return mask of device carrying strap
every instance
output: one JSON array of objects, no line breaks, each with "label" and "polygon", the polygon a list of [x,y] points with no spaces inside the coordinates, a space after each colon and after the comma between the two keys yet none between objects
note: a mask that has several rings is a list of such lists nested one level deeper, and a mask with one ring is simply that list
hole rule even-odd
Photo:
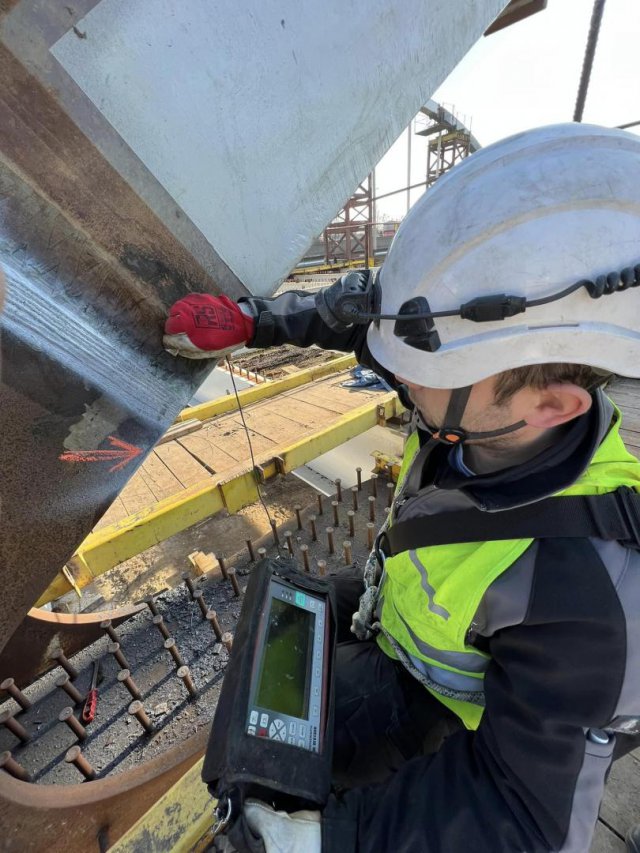
[{"label": "device carrying strap", "polygon": [[640,495],[628,487],[622,487],[615,491],[602,495],[572,496],[550,498],[518,508],[496,512],[488,512],[473,508],[411,519],[394,523],[379,536],[378,547],[388,558],[401,552],[434,545],[527,538],[578,538],[593,537],[605,540],[615,540],[628,547],[640,550]]}]

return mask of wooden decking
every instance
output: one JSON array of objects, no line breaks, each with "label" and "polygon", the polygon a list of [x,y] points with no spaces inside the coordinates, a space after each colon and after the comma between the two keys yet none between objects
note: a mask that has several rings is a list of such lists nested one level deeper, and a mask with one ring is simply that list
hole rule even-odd
[{"label": "wooden decking", "polygon": [[[158,445],[129,482],[97,525],[96,529],[121,520],[164,499],[242,467],[249,468],[251,464],[247,439],[240,413],[234,411],[206,422],[197,431]],[[379,393],[339,387],[349,376],[349,371],[343,371],[246,407],[243,414],[250,434],[254,454],[258,456],[295,442],[305,434],[328,426],[343,414],[375,400]]]}]

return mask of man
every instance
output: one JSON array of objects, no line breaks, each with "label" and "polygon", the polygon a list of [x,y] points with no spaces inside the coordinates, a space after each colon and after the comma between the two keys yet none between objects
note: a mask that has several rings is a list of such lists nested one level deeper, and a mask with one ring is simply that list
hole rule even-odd
[{"label": "man", "polygon": [[[354,610],[354,640],[343,617],[336,666],[335,792],[323,812],[290,817],[257,803],[247,806],[246,821],[268,850],[413,851],[500,853],[589,850],[611,760],[637,745],[640,717],[640,564],[635,493],[640,487],[640,463],[626,451],[619,436],[620,414],[600,388],[613,372],[640,378],[640,148],[640,138],[622,132],[581,125],[561,125],[527,132],[481,150],[438,181],[413,208],[401,226],[379,276],[352,273],[314,296],[290,292],[274,299],[248,298],[238,306],[224,297],[190,296],[173,306],[164,345],[187,357],[219,356],[242,344],[267,347],[285,342],[351,351],[395,386],[415,416],[388,528],[381,536],[378,566],[368,563],[366,595],[359,581],[343,582],[338,589],[344,611]],[[623,507],[624,531],[611,531],[613,507]],[[628,849],[638,850],[637,832]]]}]

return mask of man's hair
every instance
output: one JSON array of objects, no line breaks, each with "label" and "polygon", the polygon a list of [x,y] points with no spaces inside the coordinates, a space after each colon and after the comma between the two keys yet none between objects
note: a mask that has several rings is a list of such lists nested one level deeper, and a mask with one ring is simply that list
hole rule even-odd
[{"label": "man's hair", "polygon": [[542,389],[553,383],[563,382],[575,384],[591,392],[611,379],[614,375],[585,365],[558,363],[550,363],[516,368],[502,372],[496,376],[495,387],[495,402],[499,405],[504,404],[518,391],[526,387]]}]

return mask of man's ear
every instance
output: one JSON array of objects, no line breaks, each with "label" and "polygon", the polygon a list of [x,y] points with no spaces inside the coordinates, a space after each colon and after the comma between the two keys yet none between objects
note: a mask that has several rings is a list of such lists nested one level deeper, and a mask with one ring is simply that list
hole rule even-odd
[{"label": "man's ear", "polygon": [[592,404],[592,397],[587,390],[573,383],[552,383],[537,393],[537,399],[530,411],[523,417],[528,425],[543,429],[549,429],[564,424],[589,411]]}]

